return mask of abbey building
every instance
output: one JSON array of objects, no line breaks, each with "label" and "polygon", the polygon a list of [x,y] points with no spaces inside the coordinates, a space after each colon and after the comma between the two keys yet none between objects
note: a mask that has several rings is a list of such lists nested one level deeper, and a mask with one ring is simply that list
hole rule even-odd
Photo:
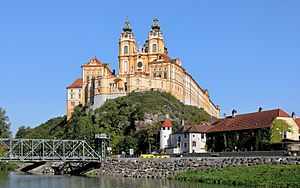
[{"label": "abbey building", "polygon": [[209,96],[207,89],[202,89],[193,78],[183,67],[181,62],[178,58],[174,59],[169,57],[162,32],[157,18],[155,18],[152,25],[145,43],[143,46],[137,46],[133,32],[128,19],[126,19],[119,41],[119,54],[118,59],[119,71],[117,74],[109,69],[111,65],[102,63],[95,57],[85,64],[81,66],[82,70],[82,77],[75,80],[67,89],[67,118],[69,119],[75,106],[89,102],[93,104],[93,108],[98,108],[108,99],[112,99],[120,96],[124,96],[129,93],[135,91],[140,91],[152,89],[162,90],[170,93],[185,104],[192,105],[202,108],[212,116],[219,117],[220,111],[219,107],[212,102]]}]

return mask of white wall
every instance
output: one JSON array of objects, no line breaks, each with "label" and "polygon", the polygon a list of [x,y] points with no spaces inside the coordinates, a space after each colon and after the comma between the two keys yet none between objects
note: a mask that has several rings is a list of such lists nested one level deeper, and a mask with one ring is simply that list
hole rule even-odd
[{"label": "white wall", "polygon": [[160,149],[164,149],[164,148],[168,147],[169,143],[170,136],[172,133],[172,127],[161,127],[160,130]]},{"label": "white wall", "polygon": [[126,94],[97,94],[99,95],[95,95],[94,98],[94,103],[92,107],[95,111],[95,109],[101,107],[106,101],[106,100],[110,99],[114,99],[118,97],[126,96]]},{"label": "white wall", "polygon": [[[206,144],[206,137],[205,133],[186,133],[184,134],[172,134],[170,137],[170,147],[175,148],[177,149],[173,149],[173,151],[177,151],[180,153],[194,153],[192,152],[199,153],[206,152],[205,148]],[[192,146],[194,140],[196,142],[196,146]],[[180,138],[180,143],[179,140],[179,136]],[[203,138],[201,137],[203,134]],[[180,144],[180,148],[179,146]]]}]

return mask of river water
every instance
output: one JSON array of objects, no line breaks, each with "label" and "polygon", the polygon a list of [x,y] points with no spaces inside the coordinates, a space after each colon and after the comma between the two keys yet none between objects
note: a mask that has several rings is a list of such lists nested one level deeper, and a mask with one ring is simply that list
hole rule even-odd
[{"label": "river water", "polygon": [[98,178],[94,178],[74,176],[62,176],[54,175],[56,176],[44,175],[16,174],[11,172],[9,173],[0,175],[0,188],[128,188],[169,188],[167,187],[176,188],[232,188],[232,186],[214,185],[201,184],[199,183],[182,182],[170,180],[139,179],[127,178],[123,178],[109,177],[103,176]]}]

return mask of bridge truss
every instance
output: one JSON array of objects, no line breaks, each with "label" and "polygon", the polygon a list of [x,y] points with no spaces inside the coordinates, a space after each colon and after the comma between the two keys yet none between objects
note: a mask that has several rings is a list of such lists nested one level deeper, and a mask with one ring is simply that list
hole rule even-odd
[{"label": "bridge truss", "polygon": [[92,148],[85,140],[57,140],[35,139],[0,139],[0,162],[9,161],[35,162],[44,162],[51,161],[74,162],[101,162],[101,157]]}]

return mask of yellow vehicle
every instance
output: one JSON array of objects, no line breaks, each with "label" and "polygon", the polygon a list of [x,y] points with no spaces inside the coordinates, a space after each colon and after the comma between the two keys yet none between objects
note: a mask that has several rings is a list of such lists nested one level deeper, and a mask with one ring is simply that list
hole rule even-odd
[{"label": "yellow vehicle", "polygon": [[142,154],[141,153],[140,158],[154,158],[156,157],[152,154]]},{"label": "yellow vehicle", "polygon": [[170,155],[166,155],[152,154],[142,154],[138,157],[141,158],[170,158]]}]

